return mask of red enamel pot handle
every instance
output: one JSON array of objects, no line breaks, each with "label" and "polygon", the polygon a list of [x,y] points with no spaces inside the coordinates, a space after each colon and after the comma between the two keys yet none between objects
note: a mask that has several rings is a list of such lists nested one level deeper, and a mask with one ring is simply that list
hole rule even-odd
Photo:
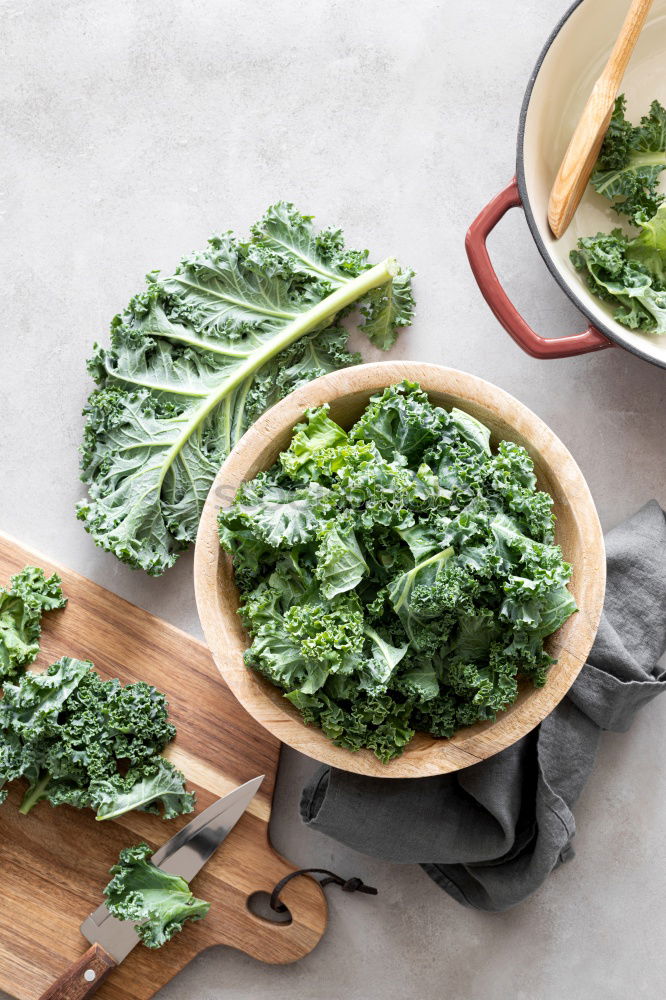
[{"label": "red enamel pot handle", "polygon": [[525,352],[538,359],[564,358],[612,347],[613,343],[592,325],[581,333],[556,339],[548,339],[539,335],[530,327],[511,302],[500,282],[490,260],[486,244],[488,236],[509,209],[522,205],[516,177],[479,214],[467,232],[465,245],[471,267],[482,294],[496,317],[514,340]]}]

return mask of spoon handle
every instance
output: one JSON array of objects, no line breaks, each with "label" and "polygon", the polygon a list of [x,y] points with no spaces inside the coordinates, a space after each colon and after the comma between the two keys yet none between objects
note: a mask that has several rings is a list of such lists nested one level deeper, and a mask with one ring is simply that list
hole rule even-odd
[{"label": "spoon handle", "polygon": [[652,5],[652,0],[632,0],[623,24],[601,76],[597,79],[572,136],[551,190],[548,208],[548,219],[551,230],[556,238],[560,238],[566,230],[581,200],[600,150],[612,113],[615,99],[628,63]]},{"label": "spoon handle", "polygon": [[649,13],[653,0],[632,0],[624,22],[602,75],[609,86],[613,88],[613,96],[614,98],[620,85],[629,61]]}]

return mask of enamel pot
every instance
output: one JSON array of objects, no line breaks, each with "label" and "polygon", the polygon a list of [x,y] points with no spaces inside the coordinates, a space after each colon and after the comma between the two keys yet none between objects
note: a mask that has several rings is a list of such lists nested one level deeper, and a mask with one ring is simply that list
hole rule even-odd
[{"label": "enamel pot", "polygon": [[[516,177],[480,212],[467,233],[466,248],[472,269],[482,293],[496,317],[521,348],[535,358],[562,358],[619,346],[660,367],[666,368],[666,337],[628,330],[613,318],[613,309],[592,295],[568,258],[579,237],[608,231],[620,224],[609,203],[589,187],[566,234],[558,241],[551,234],[547,220],[547,207],[550,189],[570,137],[595,82],[608,57],[627,10],[628,0],[577,0],[555,28],[540,55],[530,79],[521,110],[517,147]],[[531,328],[507,296],[490,261],[486,244],[489,234],[512,207],[522,207],[533,238],[551,274],[590,323],[583,332],[558,338],[545,338]],[[623,89],[627,97],[629,119],[636,121],[645,113],[654,97],[664,101],[663,65],[666,54],[666,0],[656,0],[626,72]]]}]

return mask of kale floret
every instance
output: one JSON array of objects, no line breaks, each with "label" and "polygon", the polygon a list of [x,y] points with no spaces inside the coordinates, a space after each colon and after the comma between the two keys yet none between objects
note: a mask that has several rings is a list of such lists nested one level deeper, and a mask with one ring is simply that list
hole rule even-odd
[{"label": "kale floret", "polygon": [[143,681],[122,686],[118,680],[103,680],[94,670],[91,663],[64,657],[42,673],[25,673],[16,684],[6,684],[0,706],[0,789],[8,782],[23,777],[29,783],[19,811],[26,815],[40,800],[48,801],[53,806],[68,804],[77,808],[93,807],[99,820],[114,817],[133,809],[163,813],[165,819],[194,810],[194,795],[185,791],[183,775],[159,754],[175,736],[175,728],[169,720],[165,695]]},{"label": "kale floret", "polygon": [[144,945],[150,948],[158,948],[168,942],[176,933],[181,931],[186,921],[195,921],[205,917],[211,904],[193,896],[186,881],[179,876],[164,872],[150,861],[151,849],[146,843],[141,844],[121,850],[118,863],[109,870],[113,877],[104,890],[108,910],[116,919],[132,921],[136,932]]},{"label": "kale floret", "polygon": [[625,117],[626,99],[623,93],[617,97],[611,119],[590,181],[596,191],[612,201],[615,210],[633,220],[639,215],[645,219],[652,217],[664,201],[664,196],[657,188],[661,173],[666,167],[666,110],[657,100],[653,101],[648,114],[642,118],[639,125],[634,127]]},{"label": "kale floret", "polygon": [[37,567],[27,566],[11,578],[9,589],[0,588],[0,686],[9,681],[14,681],[23,673],[23,668],[34,661],[39,651],[39,641],[41,633],[41,620],[44,612],[64,607],[67,601],[62,592],[60,577],[55,573],[47,578],[43,570]]}]

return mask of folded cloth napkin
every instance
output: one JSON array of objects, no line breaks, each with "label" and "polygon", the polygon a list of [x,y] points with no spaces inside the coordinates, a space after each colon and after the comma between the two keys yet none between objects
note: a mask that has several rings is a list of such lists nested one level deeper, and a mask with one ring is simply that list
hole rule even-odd
[{"label": "folded cloth napkin", "polygon": [[666,516],[654,500],[606,537],[608,575],[605,602],[600,627],[589,659],[566,697],[541,725],[507,750],[454,774],[421,779],[375,779],[322,767],[303,791],[300,814],[308,825],[364,853],[402,863],[419,863],[437,884],[463,904],[499,912],[520,902],[538,888],[554,868],[573,857],[574,818],[571,811],[592,769],[601,730],[626,731],[638,709],[666,687],[666,672],[657,665],[666,647]]}]

